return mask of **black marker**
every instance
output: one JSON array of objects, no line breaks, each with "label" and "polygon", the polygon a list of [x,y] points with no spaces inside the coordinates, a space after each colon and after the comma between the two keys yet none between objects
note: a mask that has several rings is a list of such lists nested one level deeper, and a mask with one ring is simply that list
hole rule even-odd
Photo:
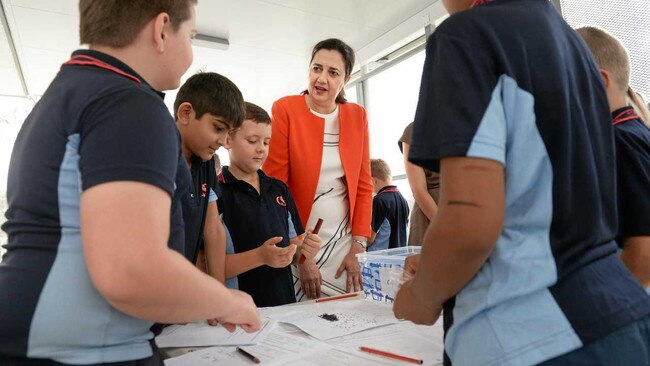
[{"label": "black marker", "polygon": [[244,356],[252,361],[256,363],[260,363],[262,361],[257,357],[255,356],[250,353],[239,347],[237,347],[237,351]]}]

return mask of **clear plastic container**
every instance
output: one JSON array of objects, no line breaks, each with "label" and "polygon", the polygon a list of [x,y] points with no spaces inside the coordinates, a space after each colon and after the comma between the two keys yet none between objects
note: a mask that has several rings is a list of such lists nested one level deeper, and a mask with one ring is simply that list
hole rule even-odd
[{"label": "clear plastic container", "polygon": [[371,299],[378,301],[392,303],[399,288],[403,282],[403,279],[405,258],[411,255],[420,253],[422,247],[416,246],[403,247],[376,251],[365,253],[361,253],[356,255],[360,265],[365,297]]}]

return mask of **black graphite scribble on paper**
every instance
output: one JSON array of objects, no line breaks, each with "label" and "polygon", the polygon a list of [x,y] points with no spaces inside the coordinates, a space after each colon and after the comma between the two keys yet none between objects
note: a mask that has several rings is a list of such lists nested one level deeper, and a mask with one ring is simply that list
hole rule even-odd
[{"label": "black graphite scribble on paper", "polygon": [[337,316],[334,314],[329,314],[325,313],[319,316],[319,317],[325,320],[333,322],[339,320]]}]

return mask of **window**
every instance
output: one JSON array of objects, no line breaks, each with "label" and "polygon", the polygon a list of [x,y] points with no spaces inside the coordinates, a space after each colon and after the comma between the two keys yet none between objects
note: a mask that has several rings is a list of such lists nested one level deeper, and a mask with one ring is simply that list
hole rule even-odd
[{"label": "window", "polygon": [[650,22],[650,1],[644,0],[610,1],[594,0],[560,0],[563,16],[572,27],[593,26],[603,29],[615,36],[624,46],[630,55],[631,69],[631,78],[630,83],[632,88],[644,95],[647,103],[650,96]]},{"label": "window", "polygon": [[358,85],[354,84],[345,88],[345,96],[347,100],[347,101],[352,102],[358,104],[360,104],[358,100],[357,99],[357,86]]},{"label": "window", "polygon": [[414,55],[366,80],[367,86],[365,90],[367,103],[366,108],[369,115],[370,143],[370,158],[380,158],[386,161],[391,168],[393,176],[405,174],[402,155],[398,147],[397,142],[406,126],[413,121],[418,99],[425,53],[423,49]]}]

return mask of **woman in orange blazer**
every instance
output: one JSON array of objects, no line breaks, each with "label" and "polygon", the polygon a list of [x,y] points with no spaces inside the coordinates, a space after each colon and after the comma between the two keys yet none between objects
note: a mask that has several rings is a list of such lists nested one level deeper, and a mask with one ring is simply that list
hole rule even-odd
[{"label": "woman in orange blazer", "polygon": [[339,39],[329,39],[320,42],[313,48],[309,74],[309,88],[301,95],[285,97],[275,102],[272,108],[272,134],[269,154],[263,168],[266,173],[279,179],[287,184],[295,200],[303,225],[307,228],[313,228],[320,217],[324,220],[319,234],[324,243],[318,255],[312,260],[307,260],[294,271],[296,278],[296,295],[298,300],[320,297],[321,293],[327,296],[362,290],[362,283],[359,265],[355,255],[365,251],[371,228],[372,186],[370,172],[367,117],[364,108],[345,100],[343,89],[350,76],[354,63],[354,51]]}]

